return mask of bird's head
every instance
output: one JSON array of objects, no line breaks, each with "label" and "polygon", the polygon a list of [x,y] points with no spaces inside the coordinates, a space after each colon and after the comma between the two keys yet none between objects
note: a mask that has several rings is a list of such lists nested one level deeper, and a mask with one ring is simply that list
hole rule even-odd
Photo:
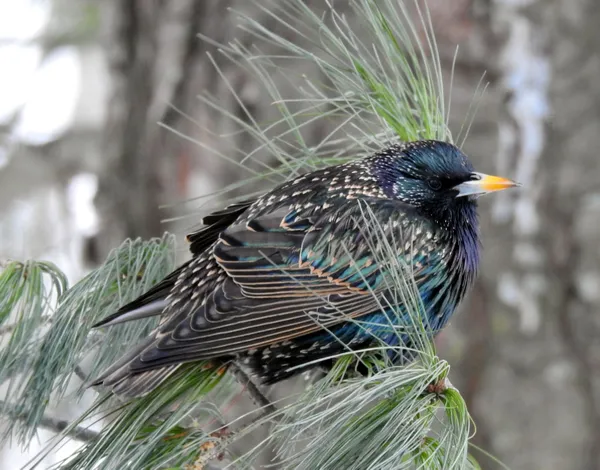
[{"label": "bird's head", "polygon": [[455,220],[457,210],[475,208],[475,199],[481,195],[520,185],[509,179],[476,172],[465,154],[455,146],[449,143],[438,141],[418,141],[398,147],[393,147],[381,153],[381,157],[376,164],[376,171],[380,182],[389,196],[418,207],[444,225]]}]

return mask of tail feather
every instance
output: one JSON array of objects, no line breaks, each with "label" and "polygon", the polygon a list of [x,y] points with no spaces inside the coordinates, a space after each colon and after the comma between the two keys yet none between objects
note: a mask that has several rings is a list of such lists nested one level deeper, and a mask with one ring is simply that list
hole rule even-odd
[{"label": "tail feather", "polygon": [[108,379],[119,371],[121,371],[128,367],[130,362],[136,358],[143,350],[152,345],[155,340],[153,336],[151,336],[131,350],[105,370],[92,382],[88,386],[96,386],[104,384]]},{"label": "tail feather", "polygon": [[[233,204],[223,210],[215,212],[203,219],[205,227],[189,235],[190,249],[194,257],[172,272],[160,282],[138,298],[120,308],[117,312],[96,323],[93,327],[108,326],[163,314],[168,307],[169,301],[167,301],[181,274],[192,277],[191,281],[198,283],[203,273],[194,274],[208,265],[207,256],[201,256],[216,240],[222,232],[255,202],[254,199]],[[132,364],[142,352],[153,345],[157,339],[158,330],[103,372],[90,386],[103,386],[111,388],[115,394],[128,398],[143,396],[158,386],[178,368],[180,364],[158,365],[151,369],[142,371],[132,371]],[[175,325],[184,319],[188,313],[184,308],[167,313],[162,320],[168,322],[160,328],[166,328],[171,324]]]},{"label": "tail feather", "polygon": [[92,328],[117,324],[122,322],[159,315],[162,313],[166,304],[166,300],[180,273],[188,267],[190,260],[171,273],[164,279],[138,298],[123,306],[116,312],[94,324]]},{"label": "tail feather", "polygon": [[122,311],[117,315],[110,316],[94,324],[93,328],[110,326],[131,321],[150,317],[160,315],[167,304],[166,299],[159,299],[135,309],[128,311]]},{"label": "tail feather", "polygon": [[159,385],[178,368],[180,364],[177,364],[146,371],[139,373],[131,373],[130,364],[143,350],[152,345],[155,339],[152,336],[140,344],[107,369],[88,386],[102,386],[110,388],[116,394],[124,398],[133,398],[142,396],[150,392]]}]

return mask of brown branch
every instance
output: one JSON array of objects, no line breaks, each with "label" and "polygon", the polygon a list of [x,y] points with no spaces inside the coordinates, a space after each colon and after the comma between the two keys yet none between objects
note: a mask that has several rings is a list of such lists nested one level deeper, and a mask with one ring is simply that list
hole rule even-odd
[{"label": "brown branch", "polygon": [[191,8],[189,13],[190,17],[187,23],[186,37],[184,41],[184,51],[180,64],[179,77],[174,87],[171,99],[166,101],[172,104],[172,106],[167,107],[161,120],[162,122],[171,127],[176,128],[178,123],[182,116],[182,113],[176,110],[181,109],[187,112],[185,108],[190,96],[190,89],[193,85],[193,81],[189,75],[193,70],[194,64],[198,61],[205,49],[206,43],[199,38],[198,34],[202,29],[202,20],[209,15],[208,9],[210,8],[206,2],[196,1],[191,4]]},{"label": "brown branch", "polygon": [[[479,279],[469,297],[469,306],[463,318],[464,324],[469,326],[469,334],[467,338],[466,352],[461,359],[458,369],[463,372],[465,383],[461,388],[461,392],[473,420],[477,427],[477,431],[472,442],[483,449],[492,450],[493,445],[488,423],[476,405],[477,398],[482,391],[486,374],[489,366],[493,351],[492,346],[493,333],[490,321],[490,307],[492,300],[484,280]],[[494,468],[495,463],[489,461],[485,468]]]}]

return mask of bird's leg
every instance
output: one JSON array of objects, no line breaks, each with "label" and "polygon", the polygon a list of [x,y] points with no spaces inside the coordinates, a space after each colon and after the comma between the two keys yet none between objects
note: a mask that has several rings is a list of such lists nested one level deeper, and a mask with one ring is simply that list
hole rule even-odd
[{"label": "bird's leg", "polygon": [[239,383],[245,388],[250,396],[257,406],[259,406],[263,412],[265,416],[273,414],[277,412],[277,408],[273,404],[260,390],[258,387],[236,362],[231,362],[229,369],[234,375]]}]

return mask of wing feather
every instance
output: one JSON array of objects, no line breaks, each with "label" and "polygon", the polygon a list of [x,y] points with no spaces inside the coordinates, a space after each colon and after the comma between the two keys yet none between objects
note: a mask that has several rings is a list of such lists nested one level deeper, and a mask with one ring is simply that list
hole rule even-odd
[{"label": "wing feather", "polygon": [[[389,255],[376,239],[368,239],[373,232],[365,224],[363,201],[342,202],[337,210],[316,203],[307,205],[308,211],[297,206],[283,205],[263,212],[243,209],[234,221],[228,220],[237,212],[236,208],[222,216],[229,224],[219,232],[218,239],[187,270],[182,271],[171,293],[171,312],[159,327],[154,342],[146,345],[127,366],[130,374],[144,373],[154,369],[191,361],[224,357],[269,346],[332,327],[346,321],[379,311],[388,267],[381,263],[382,256]],[[374,213],[373,219],[385,221],[380,229],[386,238],[398,241],[398,256],[410,262],[418,254],[419,264],[414,271],[425,280],[428,274],[422,268],[426,263],[421,234],[434,232],[427,219],[416,214],[415,208],[394,201],[378,200],[369,207]],[[208,232],[193,234],[191,241],[195,248],[207,242]],[[430,235],[426,241],[431,242],[435,235]]]},{"label": "wing feather", "polygon": [[[368,237],[360,201],[342,206],[339,210],[319,215],[318,206],[313,213],[301,214],[296,208],[285,206],[249,219],[241,217],[221,234],[211,251],[218,269],[225,278],[194,311],[190,312],[175,325],[169,321],[169,329],[163,328],[156,342],[145,349],[130,366],[132,371],[139,372],[159,366],[190,360],[205,359],[242,352],[304,335],[377,311],[379,307],[377,293],[382,291],[385,270],[377,260],[377,256],[383,256],[382,247]],[[401,240],[401,255],[410,256],[415,247],[414,240],[405,240],[408,219],[413,227],[420,219],[415,217],[414,209],[394,202],[383,204],[379,201],[374,207],[376,219],[388,221],[382,228],[389,237]]]},{"label": "wing feather", "polygon": [[[116,312],[96,323],[93,328],[112,325],[162,314],[166,305],[166,299],[171,291],[175,282],[190,270],[196,268],[194,258],[175,270],[159,283],[133,301],[123,306]],[[256,200],[247,200],[230,205],[222,210],[211,213],[201,221],[207,226],[188,235],[187,239],[190,244],[190,251],[195,254],[200,254],[214,243],[220,234],[253,204]]]}]

